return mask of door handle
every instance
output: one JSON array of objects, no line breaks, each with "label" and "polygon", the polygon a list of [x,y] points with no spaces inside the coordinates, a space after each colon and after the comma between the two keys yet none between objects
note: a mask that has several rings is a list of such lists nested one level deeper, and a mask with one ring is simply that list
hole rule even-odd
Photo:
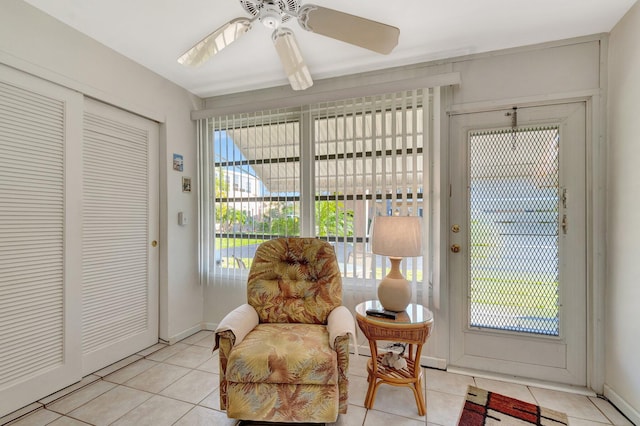
[{"label": "door handle", "polygon": [[153,247],[156,247],[158,244],[156,240],[154,240],[151,242],[151,246]]},{"label": "door handle", "polygon": [[457,244],[452,244],[450,248],[451,252],[455,253],[459,253],[460,251],[460,246]]}]

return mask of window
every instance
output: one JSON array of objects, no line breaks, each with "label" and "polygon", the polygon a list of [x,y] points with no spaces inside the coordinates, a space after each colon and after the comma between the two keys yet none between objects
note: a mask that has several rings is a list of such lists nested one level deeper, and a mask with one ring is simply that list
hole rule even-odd
[{"label": "window", "polygon": [[[375,97],[355,99],[334,103],[316,105],[312,110],[315,181],[315,213],[316,235],[333,242],[344,277],[360,278],[355,282],[368,284],[369,290],[373,291],[379,279],[386,275],[386,259],[372,254],[369,245],[370,226],[374,215],[423,215],[423,197],[425,160],[423,132],[425,128],[422,90]],[[422,282],[422,259],[407,259],[403,264],[405,277],[417,284]]]},{"label": "window", "polygon": [[[427,211],[428,165],[427,144],[430,139],[431,101],[429,88],[384,95],[309,105],[304,108],[235,115],[202,120],[201,148],[209,181],[205,187],[204,202],[210,225],[204,227],[203,243],[210,259],[203,273],[228,276],[249,268],[256,248],[263,240],[283,236],[315,236],[331,242],[335,247],[345,284],[367,289],[374,298],[377,282],[386,274],[388,259],[372,254],[368,245],[373,216],[395,214],[424,216]],[[426,297],[424,278],[428,265],[427,256],[403,261],[404,274],[413,284],[416,298]]]},{"label": "window", "polygon": [[209,121],[208,132],[212,136],[211,159],[213,174],[212,190],[210,194],[214,254],[213,268],[220,270],[247,269],[250,265],[256,248],[263,240],[281,236],[300,236],[300,136],[299,115],[277,111],[213,119]]}]

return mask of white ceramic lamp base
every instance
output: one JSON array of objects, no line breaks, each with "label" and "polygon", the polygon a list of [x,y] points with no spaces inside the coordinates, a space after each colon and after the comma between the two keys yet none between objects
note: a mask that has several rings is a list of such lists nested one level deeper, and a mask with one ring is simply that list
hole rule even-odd
[{"label": "white ceramic lamp base", "polygon": [[402,258],[390,257],[391,265],[391,269],[387,276],[379,283],[378,290],[378,298],[384,309],[396,312],[401,312],[405,310],[411,300],[412,291],[409,283],[402,275],[399,268]]}]

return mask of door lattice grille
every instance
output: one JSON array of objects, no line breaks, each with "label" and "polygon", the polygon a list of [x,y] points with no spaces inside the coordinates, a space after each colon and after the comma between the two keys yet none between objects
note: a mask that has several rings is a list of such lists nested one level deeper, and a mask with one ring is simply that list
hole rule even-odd
[{"label": "door lattice grille", "polygon": [[488,328],[557,336],[559,332],[558,218],[560,205],[559,168],[559,130],[556,126],[502,131],[472,132],[469,138],[470,243],[469,264],[470,279],[469,300],[469,326]]}]

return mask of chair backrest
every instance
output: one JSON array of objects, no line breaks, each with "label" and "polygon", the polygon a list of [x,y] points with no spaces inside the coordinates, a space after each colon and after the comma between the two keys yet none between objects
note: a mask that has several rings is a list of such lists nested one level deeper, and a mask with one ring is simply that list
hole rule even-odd
[{"label": "chair backrest", "polygon": [[342,280],[334,249],[328,242],[314,238],[279,238],[264,242],[258,248],[249,272],[247,287],[247,295],[248,303],[255,308],[262,323],[295,323],[326,324],[328,315],[333,309],[342,304]]}]

